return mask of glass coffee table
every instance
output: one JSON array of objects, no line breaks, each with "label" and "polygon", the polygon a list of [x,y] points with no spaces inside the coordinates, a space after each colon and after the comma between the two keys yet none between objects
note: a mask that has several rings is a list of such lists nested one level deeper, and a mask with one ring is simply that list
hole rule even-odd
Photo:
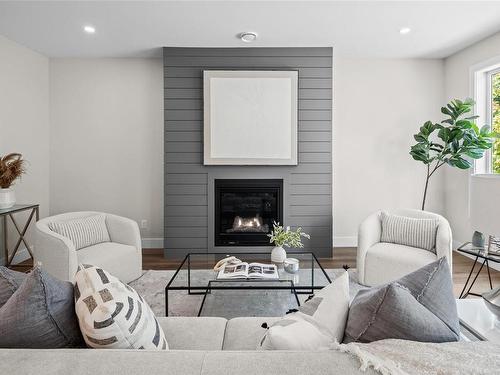
[{"label": "glass coffee table", "polygon": [[[287,293],[293,297],[295,306],[287,306],[291,308],[300,306],[299,294],[305,294],[310,295],[331,283],[331,279],[315,255],[311,252],[289,252],[287,257],[299,259],[299,271],[294,274],[288,273],[283,269],[283,265],[277,264],[279,278],[275,279],[217,279],[217,272],[213,271],[214,265],[220,260],[228,256],[222,253],[190,253],[184,258],[165,288],[165,314],[169,317],[169,292],[178,291],[185,291],[189,295],[203,296],[197,315],[201,316],[208,299],[214,293],[224,294],[228,297],[221,300],[219,296],[219,303],[229,305],[245,302],[245,292],[257,293],[257,300],[251,304],[261,304],[262,297],[267,296],[271,293]],[[267,264],[272,264],[269,253],[246,252],[242,253],[232,254],[244,262],[255,262]]]}]

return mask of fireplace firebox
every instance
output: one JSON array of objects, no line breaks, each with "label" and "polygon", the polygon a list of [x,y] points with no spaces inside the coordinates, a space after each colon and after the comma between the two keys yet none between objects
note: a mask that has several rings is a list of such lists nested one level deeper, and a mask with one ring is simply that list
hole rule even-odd
[{"label": "fireplace firebox", "polygon": [[271,246],[267,234],[271,232],[273,221],[282,223],[283,209],[283,180],[279,179],[215,179],[215,208],[214,212],[215,246]]}]

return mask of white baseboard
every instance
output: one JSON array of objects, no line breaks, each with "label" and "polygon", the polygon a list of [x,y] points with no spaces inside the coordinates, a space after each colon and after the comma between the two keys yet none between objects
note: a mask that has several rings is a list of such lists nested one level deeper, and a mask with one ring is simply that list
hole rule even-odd
[{"label": "white baseboard", "polygon": [[338,237],[334,237],[333,246],[336,247],[357,247],[357,237],[355,236],[336,236]]},{"label": "white baseboard", "polygon": [[163,238],[142,238],[142,248],[148,249],[153,248],[163,248],[164,246],[164,242]]}]

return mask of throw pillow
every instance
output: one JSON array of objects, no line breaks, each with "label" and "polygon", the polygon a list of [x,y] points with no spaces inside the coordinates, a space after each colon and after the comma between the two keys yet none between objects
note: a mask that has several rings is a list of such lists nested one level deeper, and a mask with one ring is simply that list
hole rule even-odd
[{"label": "throw pillow", "polygon": [[4,266],[0,266],[0,307],[3,306],[19,287],[28,275],[25,273],[11,270]]},{"label": "throw pillow", "polygon": [[345,271],[341,276],[337,277],[332,283],[318,292],[315,296],[300,307],[298,312],[288,314],[270,327],[261,341],[260,348],[267,350],[315,350],[328,349],[336,341],[341,343],[343,336],[349,308],[349,275]]},{"label": "throw pillow", "polygon": [[80,267],[75,277],[75,290],[76,312],[82,333],[88,346],[94,348],[131,349],[142,349],[165,350],[168,346],[163,331],[149,306],[135,290],[99,267],[85,265]]},{"label": "throw pillow", "polygon": [[344,342],[370,342],[385,339],[402,339],[425,342],[445,342],[458,341],[460,333],[456,303],[453,293],[453,288],[451,274],[446,258],[442,258],[411,273],[396,281],[377,287],[359,291],[351,304],[345,334]]},{"label": "throw pillow", "polygon": [[382,227],[381,242],[388,242],[424,249],[435,253],[436,237],[437,231],[439,224],[439,219],[435,218],[412,218],[389,214],[383,211],[381,214]]},{"label": "throw pillow", "polygon": [[38,349],[51,348],[82,347],[84,344],[74,310],[73,285],[69,282],[58,280],[39,268],[35,268],[6,303],[0,309],[0,348],[34,348]]},{"label": "throw pillow", "polygon": [[81,218],[65,221],[48,223],[49,229],[71,240],[75,246],[76,250],[104,242],[110,242],[109,234],[106,225],[106,218],[104,214],[99,214]]}]

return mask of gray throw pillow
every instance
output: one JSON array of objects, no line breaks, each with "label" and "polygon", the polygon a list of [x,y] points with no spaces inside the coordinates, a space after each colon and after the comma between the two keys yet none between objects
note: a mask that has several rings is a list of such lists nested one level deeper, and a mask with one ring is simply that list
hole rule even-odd
[{"label": "gray throw pillow", "polygon": [[39,268],[35,268],[26,278],[22,284],[6,303],[0,309],[0,348],[49,348],[80,347],[84,345],[74,308],[73,285],[69,282],[58,280]]},{"label": "gray throw pillow", "polygon": [[0,307],[2,307],[14,293],[19,287],[26,278],[28,274],[11,270],[4,266],[0,266]]},{"label": "gray throw pillow", "polygon": [[360,291],[351,303],[344,339],[344,342],[370,342],[390,338],[426,342],[445,342],[458,341],[460,333],[456,303],[453,293],[452,279],[449,267],[444,257],[407,275],[396,281],[377,287]]}]

